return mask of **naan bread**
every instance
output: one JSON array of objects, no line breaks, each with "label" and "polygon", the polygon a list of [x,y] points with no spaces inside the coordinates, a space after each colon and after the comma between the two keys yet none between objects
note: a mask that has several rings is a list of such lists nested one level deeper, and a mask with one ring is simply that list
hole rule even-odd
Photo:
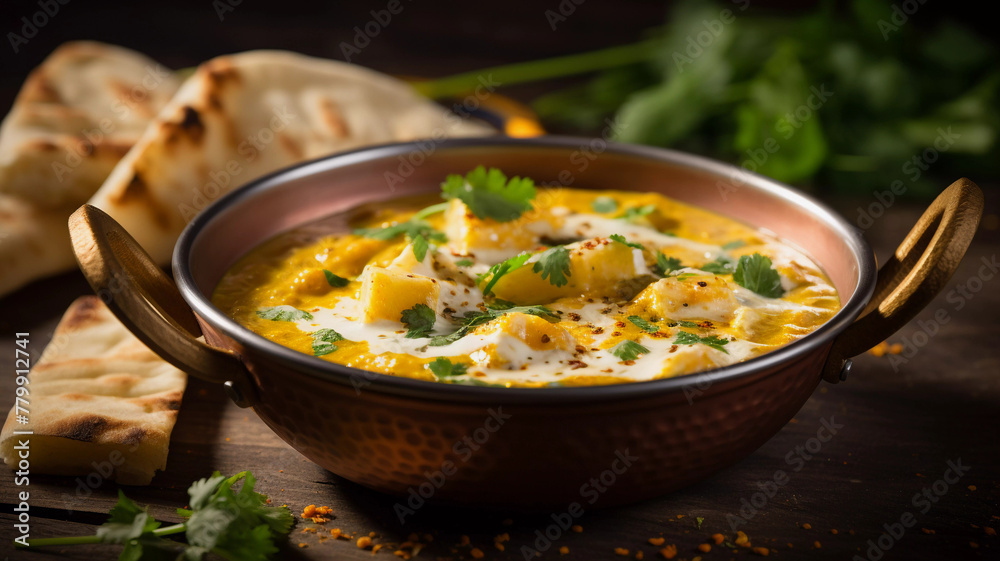
[{"label": "naan bread", "polygon": [[176,92],[179,82],[169,70],[143,55],[126,49],[93,42],[71,42],[58,48],[30,74],[0,128],[0,264],[0,296],[34,279],[71,269],[74,264],[66,221],[73,211],[92,196],[118,162],[138,139],[148,124]]},{"label": "naan bread", "polygon": [[[87,475],[99,471],[102,478],[115,480],[122,484],[149,485],[155,471],[165,469],[170,435],[177,416],[186,382],[186,375],[151,352],[123,326],[95,295],[76,299],[63,317],[48,345],[29,373],[28,424],[18,424],[15,409],[11,410],[0,434],[0,456],[9,467],[16,468],[18,459],[16,447],[20,441],[30,439],[31,472],[61,475]],[[34,431],[30,436],[15,435],[13,431]]]},{"label": "naan bread", "polygon": [[0,125],[0,192],[18,197],[44,208],[78,206],[87,200],[105,180],[112,169],[140,137],[148,124],[176,92],[179,82],[170,70],[139,53],[115,46],[92,42],[70,42],[59,47],[29,75],[8,114]]}]

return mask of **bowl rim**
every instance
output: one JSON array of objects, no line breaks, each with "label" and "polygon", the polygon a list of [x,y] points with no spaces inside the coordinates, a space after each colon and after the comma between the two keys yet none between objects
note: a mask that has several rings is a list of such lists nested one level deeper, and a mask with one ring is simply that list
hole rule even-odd
[{"label": "bowl rim", "polygon": [[[179,237],[172,258],[173,275],[181,295],[196,315],[213,328],[242,346],[265,354],[295,371],[340,384],[351,385],[359,376],[366,381],[365,390],[428,400],[485,403],[559,403],[621,400],[683,390],[694,384],[705,387],[724,381],[732,381],[775,368],[823,348],[852,323],[866,307],[874,291],[877,270],[874,252],[861,233],[837,213],[816,199],[773,179],[718,160],[670,149],[613,142],[608,142],[606,151],[679,165],[724,177],[740,176],[743,186],[765,191],[803,209],[835,230],[849,249],[857,264],[857,288],[833,317],[810,334],[785,346],[749,360],[711,370],[663,379],[607,385],[533,388],[512,388],[447,384],[373,372],[322,360],[266,339],[231,319],[197,288],[190,267],[191,250],[200,232],[231,205],[291,180],[374,160],[393,157],[411,152],[426,139],[367,147],[334,154],[281,169],[238,187],[214,201],[187,224]],[[435,153],[441,155],[452,149],[494,147],[501,149],[513,146],[576,149],[589,144],[593,138],[548,135],[534,138],[490,137],[445,139],[436,141]],[[816,372],[817,383],[822,377]]]}]

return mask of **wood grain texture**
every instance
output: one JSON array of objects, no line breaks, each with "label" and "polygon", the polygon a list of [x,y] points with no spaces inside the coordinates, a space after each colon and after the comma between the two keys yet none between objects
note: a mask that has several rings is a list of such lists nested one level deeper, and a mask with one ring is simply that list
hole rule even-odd
[{"label": "wood grain texture", "polygon": [[[892,548],[884,559],[998,558],[1000,543],[982,528],[1000,528],[1000,454],[995,443],[1000,395],[1000,362],[996,350],[997,314],[1000,310],[1000,274],[984,264],[997,262],[999,232],[981,228],[966,259],[941,295],[894,338],[916,353],[912,358],[860,356],[849,381],[836,385],[823,384],[793,421],[746,460],[688,489],[632,506],[600,511],[599,502],[579,519],[583,533],[565,532],[541,558],[558,559],[557,547],[568,546],[571,559],[621,559],[612,551],[617,547],[643,551],[646,559],[656,558],[647,538],[661,536],[679,548],[678,558],[730,559],[750,556],[747,550],[734,554],[717,546],[704,555],[695,548],[718,531],[733,539],[726,515],[734,514],[781,470],[789,480],[741,527],[754,545],[773,548],[772,559],[848,559],[860,553],[905,512],[913,512],[917,521]],[[185,504],[188,483],[217,469],[226,473],[250,468],[259,477],[259,489],[298,512],[307,504],[330,505],[338,518],[326,525],[362,535],[375,531],[375,543],[404,541],[410,532],[431,533],[435,540],[419,558],[470,559],[469,547],[457,546],[463,533],[491,559],[522,559],[521,546],[532,547],[536,533],[552,523],[548,514],[511,513],[425,506],[401,526],[392,508],[397,500],[348,483],[314,465],[284,444],[250,412],[229,404],[221,388],[192,379],[173,435],[168,470],[155,476],[152,486],[125,488],[129,496],[149,507],[154,516],[168,522],[177,520],[174,509]],[[88,493],[74,478],[32,475],[30,488],[33,537],[92,532],[115,500],[115,484],[102,484]],[[31,355],[38,356],[65,305],[90,289],[79,273],[40,282],[0,301],[0,356],[13,357],[15,331],[31,331]],[[346,541],[319,541],[316,535],[302,532],[310,523],[298,523],[282,553],[282,559],[371,559],[371,554]],[[920,214],[921,208],[897,206],[868,232],[880,256],[886,257]],[[912,503],[912,497],[944,475],[948,461],[959,460],[972,468],[923,514]],[[11,559],[46,560],[65,552],[72,559],[111,559],[114,548],[86,546],[33,553],[15,552]],[[0,473],[0,531],[5,538],[11,535],[14,488],[9,472]],[[844,426],[813,455],[807,448],[825,421]],[[12,359],[1,363],[2,408],[12,404]],[[503,553],[494,548],[493,537],[507,531],[512,536]],[[988,200],[987,214],[997,214],[996,202]],[[849,216],[856,205],[842,203],[841,210]],[[705,518],[700,530],[696,527],[697,517]],[[377,557],[392,558],[385,549]]]}]

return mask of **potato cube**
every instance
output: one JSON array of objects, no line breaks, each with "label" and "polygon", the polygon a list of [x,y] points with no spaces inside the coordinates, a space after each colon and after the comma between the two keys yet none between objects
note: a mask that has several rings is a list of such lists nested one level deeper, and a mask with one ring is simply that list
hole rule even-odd
[{"label": "potato cube", "polygon": [[536,211],[527,212],[519,218],[508,222],[501,222],[491,219],[479,219],[459,199],[452,199],[445,214],[445,228],[449,247],[464,254],[474,254],[479,261],[492,264],[537,247],[541,236],[551,232],[554,216]]},{"label": "potato cube", "polygon": [[436,310],[440,289],[438,281],[424,276],[395,269],[370,266],[364,270],[361,278],[362,284],[359,295],[363,310],[363,322],[368,323],[387,320],[397,322],[401,321],[402,312],[419,304],[424,304]]},{"label": "potato cube", "polygon": [[[562,297],[584,295],[593,297],[612,296],[628,299],[649,280],[642,281],[649,273],[641,250],[603,238],[595,239],[568,245],[570,266],[566,284],[562,286],[553,285],[550,279],[543,279],[539,273],[533,270],[534,264],[530,261],[524,266],[502,277],[492,289],[498,298],[520,304],[545,303]],[[635,288],[637,281],[640,286]]]}]

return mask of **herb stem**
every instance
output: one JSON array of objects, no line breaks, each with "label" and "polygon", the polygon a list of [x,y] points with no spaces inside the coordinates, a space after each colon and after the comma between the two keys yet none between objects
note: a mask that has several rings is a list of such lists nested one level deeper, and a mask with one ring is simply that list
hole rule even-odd
[{"label": "herb stem", "polygon": [[[40,547],[66,545],[80,545],[106,543],[99,536],[95,535],[87,535],[85,536],[76,536],[32,539],[27,541],[27,547]],[[186,529],[186,523],[181,523],[157,529],[152,531],[153,535],[160,537],[184,532]],[[23,548],[25,547],[17,543],[17,547]]]},{"label": "herb stem", "polygon": [[431,99],[438,99],[458,95],[472,90],[481,84],[484,76],[488,77],[491,83],[506,86],[609,69],[645,60],[649,58],[659,40],[647,40],[637,43],[612,47],[589,52],[532,61],[496,66],[412,84],[418,92]]},{"label": "herb stem", "polygon": [[447,202],[444,202],[429,206],[417,212],[413,215],[412,219],[423,219],[430,215],[445,211],[450,203]]}]

